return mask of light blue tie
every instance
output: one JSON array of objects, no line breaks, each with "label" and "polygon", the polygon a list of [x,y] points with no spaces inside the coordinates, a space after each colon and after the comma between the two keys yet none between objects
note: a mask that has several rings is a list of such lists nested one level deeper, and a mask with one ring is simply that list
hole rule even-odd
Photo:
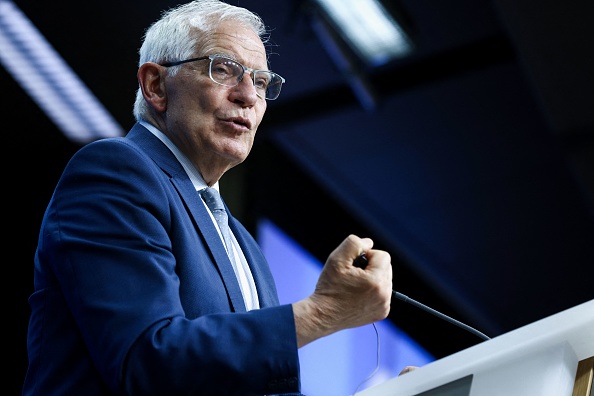
[{"label": "light blue tie", "polygon": [[235,256],[228,224],[228,216],[221,197],[217,190],[213,188],[208,187],[200,191],[200,193],[213,216],[217,222],[222,235],[227,252],[237,278],[248,309],[259,308],[258,294],[256,288],[249,266],[240,259]]},{"label": "light blue tie", "polygon": [[228,253],[231,257],[232,252],[230,232],[228,224],[228,216],[221,197],[217,190],[213,188],[208,187],[200,191],[200,193],[217,222],[225,244]]}]

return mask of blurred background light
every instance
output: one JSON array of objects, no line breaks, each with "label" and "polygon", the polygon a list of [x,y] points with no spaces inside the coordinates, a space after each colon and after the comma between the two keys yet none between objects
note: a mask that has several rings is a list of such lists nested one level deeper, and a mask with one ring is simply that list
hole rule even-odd
[{"label": "blurred background light", "polygon": [[12,1],[2,0],[0,4],[0,62],[4,67],[52,121],[68,138],[77,143],[84,144],[96,139],[123,135],[124,131],[97,99],[16,5]]}]

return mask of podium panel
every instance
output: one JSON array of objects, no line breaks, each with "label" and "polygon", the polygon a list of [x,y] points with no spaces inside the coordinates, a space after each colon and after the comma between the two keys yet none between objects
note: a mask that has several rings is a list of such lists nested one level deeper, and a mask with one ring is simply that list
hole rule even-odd
[{"label": "podium panel", "polygon": [[[551,396],[591,396],[591,378],[587,363],[594,354],[594,300],[592,300],[538,321],[433,362],[408,373],[397,377],[358,393],[362,396],[524,396],[528,395]],[[579,362],[585,362],[585,385],[581,386],[589,392],[578,390],[576,376],[580,378],[583,365]],[[457,387],[462,379],[469,381],[469,388]]]}]

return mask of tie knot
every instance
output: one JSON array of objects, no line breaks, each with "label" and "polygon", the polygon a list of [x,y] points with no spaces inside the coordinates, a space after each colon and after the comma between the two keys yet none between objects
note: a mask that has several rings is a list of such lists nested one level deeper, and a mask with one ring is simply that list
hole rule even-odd
[{"label": "tie knot", "polygon": [[204,200],[207,205],[211,211],[220,210],[224,210],[223,202],[221,197],[217,190],[213,188],[208,187],[200,191],[200,193]]}]

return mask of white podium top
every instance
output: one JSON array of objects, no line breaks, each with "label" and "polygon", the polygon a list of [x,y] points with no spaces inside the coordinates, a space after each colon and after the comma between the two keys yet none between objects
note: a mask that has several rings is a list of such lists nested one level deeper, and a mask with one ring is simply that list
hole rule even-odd
[{"label": "white podium top", "polygon": [[413,371],[357,393],[358,396],[412,396],[438,388],[443,385],[470,375],[474,375],[470,395],[490,396],[537,395],[571,396],[578,362],[594,355],[594,300],[592,300],[499,336],[428,364]]}]

